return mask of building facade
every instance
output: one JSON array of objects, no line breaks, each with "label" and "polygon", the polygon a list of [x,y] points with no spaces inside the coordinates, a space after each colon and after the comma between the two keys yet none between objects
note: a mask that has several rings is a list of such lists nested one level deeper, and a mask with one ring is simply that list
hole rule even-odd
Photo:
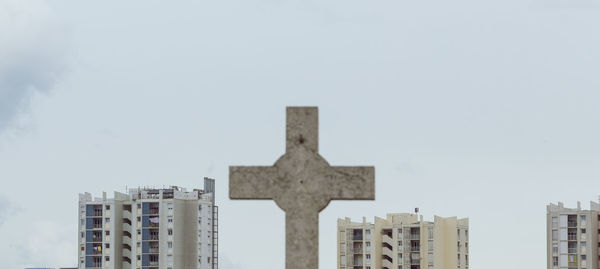
[{"label": "building facade", "polygon": [[78,268],[143,269],[218,269],[218,208],[214,202],[214,179],[204,178],[204,190],[195,189],[190,191],[177,187],[160,189],[152,188],[143,188],[129,189],[127,194],[115,192],[113,198],[107,199],[105,192],[101,198],[95,198],[89,193],[79,194],[78,245]]},{"label": "building facade", "polygon": [[337,268],[342,269],[439,269],[468,269],[469,263],[469,228],[468,219],[459,219],[455,217],[445,218],[435,216],[433,222],[423,221],[423,217],[415,214],[388,214],[386,219],[375,217],[374,223],[367,222],[365,217],[362,222],[352,222],[349,218],[338,219],[337,228],[337,251],[338,255]]},{"label": "building facade", "polygon": [[583,210],[579,201],[576,208],[565,208],[563,203],[551,204],[547,206],[547,269],[564,269],[599,268],[598,259],[599,248],[598,239],[599,235],[600,207],[598,203],[590,202],[590,210]]}]

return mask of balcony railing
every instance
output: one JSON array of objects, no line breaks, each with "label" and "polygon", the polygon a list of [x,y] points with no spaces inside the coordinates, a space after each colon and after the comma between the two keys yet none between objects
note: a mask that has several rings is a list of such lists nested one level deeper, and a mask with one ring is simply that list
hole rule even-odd
[{"label": "balcony railing", "polygon": [[358,241],[359,241],[363,240],[363,236],[361,235],[354,235],[353,238],[353,240]]},{"label": "balcony railing", "polygon": [[410,234],[409,238],[411,239],[409,240],[420,240],[420,234]]},{"label": "balcony railing", "polygon": [[361,254],[363,253],[363,249],[361,248],[354,248],[353,251],[353,253],[357,254]]},{"label": "balcony railing", "polygon": [[575,221],[569,221],[568,223],[568,227],[576,228],[577,226],[577,222]]}]

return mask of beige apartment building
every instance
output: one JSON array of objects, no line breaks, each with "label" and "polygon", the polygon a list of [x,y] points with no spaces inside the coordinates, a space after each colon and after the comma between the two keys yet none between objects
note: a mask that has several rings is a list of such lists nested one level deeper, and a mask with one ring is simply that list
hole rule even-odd
[{"label": "beige apartment building", "polygon": [[403,213],[404,214],[388,214],[386,219],[375,217],[374,223],[367,222],[365,217],[362,222],[352,222],[349,218],[338,219],[337,246],[338,258],[337,265],[338,269],[464,269],[468,269],[469,263],[469,226],[467,218],[461,219],[454,217],[444,218],[435,216],[433,222],[423,220],[423,216]]},{"label": "beige apartment building", "polygon": [[95,198],[89,193],[79,194],[78,247],[78,269],[218,269],[218,208],[215,204],[214,194],[215,186],[213,179],[204,178],[204,190],[196,189],[190,191],[179,187],[161,188],[141,188],[129,189],[127,194],[115,192],[113,198],[107,198],[106,193],[101,197]]},{"label": "beige apartment building", "polygon": [[576,208],[565,208],[563,202],[556,204],[551,204],[547,206],[547,269],[594,269],[599,268],[598,259],[599,248],[598,241],[599,234],[598,230],[600,218],[600,205],[594,202],[590,202],[590,210],[583,210],[579,201]]}]

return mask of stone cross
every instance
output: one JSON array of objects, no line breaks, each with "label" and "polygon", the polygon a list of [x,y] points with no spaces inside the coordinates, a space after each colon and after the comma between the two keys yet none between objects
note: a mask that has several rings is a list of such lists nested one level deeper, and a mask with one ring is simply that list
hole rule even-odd
[{"label": "stone cross", "polygon": [[231,199],[273,200],[286,214],[286,269],[318,269],[318,246],[319,212],[325,208],[331,200],[375,200],[374,166],[330,166],[326,160],[318,154],[318,107],[287,107],[286,132],[286,153],[278,159],[273,166],[229,166],[229,194]]}]

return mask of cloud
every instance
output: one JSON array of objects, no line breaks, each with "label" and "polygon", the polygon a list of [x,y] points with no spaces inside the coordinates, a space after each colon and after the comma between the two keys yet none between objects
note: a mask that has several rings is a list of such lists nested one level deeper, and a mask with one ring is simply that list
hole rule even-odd
[{"label": "cloud", "polygon": [[28,109],[31,98],[38,93],[48,93],[53,87],[66,69],[66,33],[65,29],[56,15],[45,0],[0,0],[0,133],[15,123],[16,118],[23,112]]},{"label": "cloud", "polygon": [[15,207],[5,198],[1,196],[0,197],[0,227],[12,216],[16,214],[19,210]]},{"label": "cloud", "polygon": [[12,215],[12,209],[9,202],[4,197],[0,196],[0,227],[7,220],[10,215]]},{"label": "cloud", "polygon": [[12,240],[13,244],[10,244],[5,252],[12,253],[12,261],[2,261],[0,265],[4,262],[4,265],[13,268],[33,267],[44,266],[57,267],[72,266],[78,262],[72,255],[67,255],[67,253],[72,253],[76,246],[71,240],[73,233],[68,226],[62,225],[57,222],[48,220],[37,220],[29,225],[27,235],[18,240]]}]

